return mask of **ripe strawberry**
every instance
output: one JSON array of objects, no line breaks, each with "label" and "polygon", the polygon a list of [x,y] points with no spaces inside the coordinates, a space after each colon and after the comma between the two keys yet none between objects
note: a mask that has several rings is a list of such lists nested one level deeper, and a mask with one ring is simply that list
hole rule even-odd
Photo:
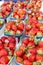
[{"label": "ripe strawberry", "polygon": [[17,26],[16,25],[12,25],[12,31],[13,29],[16,33],[17,30]]},{"label": "ripe strawberry", "polygon": [[16,60],[19,64],[20,63],[24,60],[20,57],[17,57]]},{"label": "ripe strawberry", "polygon": [[0,50],[3,49],[3,44],[0,44]]},{"label": "ripe strawberry", "polygon": [[5,38],[6,39],[8,38],[4,36],[2,37],[1,38],[2,42],[5,42]]},{"label": "ripe strawberry", "polygon": [[[29,53],[35,54],[36,53],[36,49],[34,48],[30,48],[26,51]],[[34,51],[33,52],[33,50],[34,50]]]},{"label": "ripe strawberry", "polygon": [[9,59],[8,58],[7,56],[2,56],[0,59],[0,63],[4,65],[4,64],[8,64]]},{"label": "ripe strawberry", "polygon": [[24,27],[24,24],[23,23],[19,23],[17,27],[19,30],[23,31]]},{"label": "ripe strawberry", "polygon": [[28,60],[24,60],[24,65],[32,65],[32,63]]},{"label": "ripe strawberry", "polygon": [[20,49],[16,51],[16,56],[20,57],[21,56],[23,55],[23,51]]},{"label": "ripe strawberry", "polygon": [[4,56],[8,55],[8,51],[5,49],[1,49],[0,52],[1,53],[0,56]]},{"label": "ripe strawberry", "polygon": [[42,62],[43,58],[41,55],[37,54],[36,57],[36,61],[38,61]]},{"label": "ripe strawberry", "polygon": [[31,29],[31,26],[27,24],[25,28],[27,32],[28,31]]},{"label": "ripe strawberry", "polygon": [[43,47],[43,41],[39,41],[38,44],[39,47]]},{"label": "ripe strawberry", "polygon": [[28,38],[24,38],[22,42],[23,44],[27,45],[29,43]]},{"label": "ripe strawberry", "polygon": [[14,43],[16,43],[16,41],[14,37],[9,36],[8,38],[9,42]]},{"label": "ripe strawberry", "polygon": [[[31,55],[27,54],[27,56],[29,61],[33,62],[35,59],[35,55],[31,53],[29,54]],[[29,55],[29,56],[28,57],[28,55]]]},{"label": "ripe strawberry", "polygon": [[10,49],[14,49],[15,48],[15,44],[13,43],[9,43],[9,47]]},{"label": "ripe strawberry", "polygon": [[27,60],[28,58],[26,54],[24,54],[23,57],[24,60]]},{"label": "ripe strawberry", "polygon": [[0,44],[2,44],[2,40],[0,38]]}]

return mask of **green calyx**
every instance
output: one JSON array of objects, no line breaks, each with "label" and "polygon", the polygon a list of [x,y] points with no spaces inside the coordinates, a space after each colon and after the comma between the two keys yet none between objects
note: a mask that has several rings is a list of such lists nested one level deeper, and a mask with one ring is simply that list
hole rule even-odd
[{"label": "green calyx", "polygon": [[18,29],[16,33],[17,35],[21,34],[21,33]]},{"label": "green calyx", "polygon": [[42,35],[39,31],[36,36],[42,36]]},{"label": "green calyx", "polygon": [[10,50],[9,52],[9,56],[12,56],[12,54]]},{"label": "green calyx", "polygon": [[15,16],[17,20],[19,17],[18,15]]},{"label": "green calyx", "polygon": [[11,34],[12,36],[13,32],[12,30],[5,30],[4,32],[7,34]]},{"label": "green calyx", "polygon": [[33,64],[31,65],[41,65],[41,62],[33,62]]},{"label": "green calyx", "polygon": [[27,49],[28,51],[29,46],[28,46],[24,49],[24,53],[26,53]]},{"label": "green calyx", "polygon": [[27,57],[30,57],[31,54],[29,53],[28,52]]},{"label": "green calyx", "polygon": [[37,52],[39,55],[43,55],[42,51],[41,50],[37,50]]}]

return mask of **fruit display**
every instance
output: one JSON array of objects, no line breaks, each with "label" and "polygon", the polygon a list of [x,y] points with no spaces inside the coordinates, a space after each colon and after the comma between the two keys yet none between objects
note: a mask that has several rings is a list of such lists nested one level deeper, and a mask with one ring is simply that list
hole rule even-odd
[{"label": "fruit display", "polygon": [[20,9],[16,8],[13,12],[11,16],[11,18],[17,19],[21,19],[24,20],[26,16],[26,10],[24,9]]},{"label": "fruit display", "polygon": [[38,9],[39,10],[40,9],[42,4],[42,0],[31,0],[29,4],[28,2],[27,8],[29,9],[33,9],[31,10],[36,11]]},{"label": "fruit display", "polygon": [[11,21],[7,23],[6,23],[4,31],[5,35],[10,35],[19,36],[23,34],[24,28],[24,23],[20,20],[14,20],[16,21],[13,20]]},{"label": "fruit display", "polygon": [[[7,65],[5,64],[9,65],[14,65],[12,64],[17,65],[42,65],[43,59],[43,12],[40,10],[42,5],[42,0],[15,0],[15,2],[14,2],[10,0],[9,2],[7,1],[8,2],[5,1],[0,7],[0,64]],[[13,60],[11,59],[13,58]],[[12,63],[11,61],[12,60]],[[9,63],[10,61],[10,64]]]},{"label": "fruit display", "polygon": [[[22,65],[20,64],[25,65],[41,65],[41,64],[43,60],[43,55],[42,57],[43,53],[43,49],[42,44],[43,46],[43,40],[38,39],[34,38],[36,39],[26,38],[24,38],[22,41],[22,43],[18,50],[16,50],[16,62],[18,65]],[[36,43],[36,41],[37,41],[37,42]],[[36,46],[36,44],[37,44],[37,45]]]},{"label": "fruit display", "polygon": [[4,64],[2,65],[8,64],[8,63],[12,58],[14,56],[14,52],[16,43],[16,39],[13,37],[8,36],[10,37],[8,37],[2,36],[0,40],[0,64]]},{"label": "fruit display", "polygon": [[12,9],[12,2],[4,2],[0,8],[0,18],[6,18],[10,13]]},{"label": "fruit display", "polygon": [[[30,19],[27,24],[25,26],[25,36],[43,36],[43,23],[36,21],[38,20],[34,21],[30,21]],[[31,18],[31,20],[32,20],[32,19]]]},{"label": "fruit display", "polygon": [[0,19],[0,29],[1,29],[5,22],[5,21]]}]

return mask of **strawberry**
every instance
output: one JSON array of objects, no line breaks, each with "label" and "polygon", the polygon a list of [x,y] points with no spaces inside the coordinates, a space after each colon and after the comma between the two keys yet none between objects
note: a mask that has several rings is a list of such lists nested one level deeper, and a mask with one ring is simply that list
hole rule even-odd
[{"label": "strawberry", "polygon": [[26,39],[23,39],[22,43],[26,45],[28,44],[28,38],[24,38]]},{"label": "strawberry", "polygon": [[39,47],[43,47],[43,41],[39,41],[38,44]]},{"label": "strawberry", "polygon": [[9,42],[14,43],[16,42],[15,38],[10,36],[8,38]]},{"label": "strawberry", "polygon": [[33,64],[29,61],[28,60],[24,60],[24,65],[31,65]]},{"label": "strawberry", "polygon": [[20,63],[24,60],[20,57],[17,57],[16,60],[19,64]]},{"label": "strawberry", "polygon": [[24,60],[27,60],[28,58],[26,54],[24,54],[23,57]]},{"label": "strawberry", "polygon": [[37,54],[36,57],[36,61],[42,62],[43,59],[41,55]]},{"label": "strawberry", "polygon": [[1,53],[0,56],[4,56],[8,55],[8,51],[5,49],[1,49],[0,52]]},{"label": "strawberry", "polygon": [[27,30],[25,31],[29,31],[31,28],[31,26],[27,24],[25,29]]},{"label": "strawberry", "polygon": [[2,37],[1,38],[2,42],[5,42],[5,38],[6,39],[8,38],[4,36]]},{"label": "strawberry", "polygon": [[23,31],[24,27],[24,24],[23,23],[19,23],[17,27],[19,30]]},{"label": "strawberry", "polygon": [[[34,48],[30,48],[26,51],[29,53],[35,54],[36,53],[36,49]],[[34,51],[33,52],[33,50],[34,50]]]},{"label": "strawberry", "polygon": [[17,31],[17,26],[16,25],[12,25],[12,30]]},{"label": "strawberry", "polygon": [[0,59],[0,63],[4,65],[4,64],[8,64],[9,59],[8,58],[7,56],[2,56]]},{"label": "strawberry", "polygon": [[3,44],[0,44],[0,50],[3,49]]},{"label": "strawberry", "polygon": [[16,51],[16,56],[20,57],[21,56],[23,55],[23,51],[20,49]]},{"label": "strawberry", "polygon": [[10,49],[14,49],[15,48],[15,44],[13,43],[9,43],[9,47]]}]

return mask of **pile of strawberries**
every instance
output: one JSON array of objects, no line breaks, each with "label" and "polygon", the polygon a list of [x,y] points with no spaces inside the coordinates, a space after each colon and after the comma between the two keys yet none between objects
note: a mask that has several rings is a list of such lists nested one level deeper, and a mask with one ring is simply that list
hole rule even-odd
[{"label": "pile of strawberries", "polygon": [[21,9],[15,8],[15,9],[12,14],[11,17],[12,17],[16,19],[24,19],[26,15],[26,10],[25,9]]},{"label": "pile of strawberries", "polygon": [[36,39],[31,38],[33,39],[29,38],[24,38],[22,41],[22,43],[18,50],[16,52],[16,61],[21,64],[26,65],[41,65],[41,64],[43,60],[43,40],[38,39],[34,38]]},{"label": "pile of strawberries", "polygon": [[4,18],[8,16],[10,14],[12,7],[12,2],[4,2],[2,6],[0,8],[0,18]]},{"label": "pile of strawberries", "polygon": [[8,34],[13,35],[21,35],[24,29],[24,24],[21,20],[17,20],[13,21],[13,20],[7,23],[6,24],[4,31],[6,35],[7,34],[10,35]]},{"label": "pile of strawberries", "polygon": [[28,22],[25,26],[25,35],[28,36],[43,36],[43,23],[39,22],[36,20],[34,21],[33,19],[32,21],[30,20],[26,21]]},{"label": "pile of strawberries", "polygon": [[12,58],[14,54],[15,47],[16,43],[16,41],[14,37],[9,37],[11,36],[8,37],[2,36],[0,40],[0,64],[8,64],[8,63]]},{"label": "pile of strawberries", "polygon": [[[0,64],[8,64],[8,63],[12,58],[15,54],[16,56],[16,63],[18,63],[20,65],[20,64],[27,65],[41,65],[41,64],[43,60],[43,39],[38,39],[34,36],[39,36],[37,37],[42,36],[43,36],[43,23],[39,21],[43,21],[43,12],[40,11],[41,6],[42,4],[42,0],[31,0],[30,3],[24,2],[22,2],[18,1],[18,2],[13,4],[13,2],[3,2],[5,3],[1,6],[0,11],[0,18],[6,18],[7,15],[13,10],[12,15],[11,13],[11,18],[14,19],[9,21],[5,24],[4,33],[4,34],[8,36],[9,37],[3,36],[1,37],[0,42]],[[15,48],[16,46],[16,39],[12,36],[16,36],[17,34],[17,36],[21,35],[22,37],[23,33],[26,37],[27,35],[27,38],[23,38],[25,39],[21,40],[22,42],[21,43],[21,47],[20,45],[19,49],[16,50]],[[0,27],[3,23],[2,20],[1,22],[0,20]],[[12,8],[13,5],[13,9]]]},{"label": "pile of strawberries", "polygon": [[42,0],[31,0],[31,1],[27,6],[27,8],[33,10],[33,11],[37,11],[37,8],[39,10],[40,9],[42,4]]},{"label": "pile of strawberries", "polygon": [[38,10],[38,11],[33,12],[35,11],[28,11],[28,17],[29,19],[38,20],[43,20],[43,12],[42,12]]},{"label": "pile of strawberries", "polygon": [[27,7],[27,4],[25,2],[21,2],[20,1],[16,2],[16,4],[14,6],[14,8],[18,8],[22,9]]}]

